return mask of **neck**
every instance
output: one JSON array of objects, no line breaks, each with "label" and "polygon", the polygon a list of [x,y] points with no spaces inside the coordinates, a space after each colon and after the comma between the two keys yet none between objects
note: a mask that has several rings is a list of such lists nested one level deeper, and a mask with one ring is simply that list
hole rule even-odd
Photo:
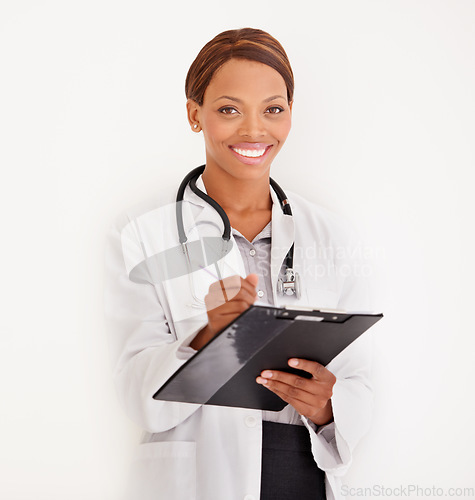
[{"label": "neck", "polygon": [[269,173],[259,178],[249,179],[239,179],[230,175],[223,169],[207,164],[202,175],[202,179],[208,195],[212,198],[227,212],[243,213],[264,210],[270,210],[272,206],[272,200],[270,192]]}]

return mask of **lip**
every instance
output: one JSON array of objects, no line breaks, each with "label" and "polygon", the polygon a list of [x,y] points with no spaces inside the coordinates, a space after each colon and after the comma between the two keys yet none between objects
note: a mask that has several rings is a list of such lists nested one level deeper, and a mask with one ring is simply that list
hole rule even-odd
[{"label": "lip", "polygon": [[[233,153],[235,157],[239,159],[242,163],[250,165],[255,165],[260,163],[266,159],[273,145],[266,143],[238,143],[229,146],[230,151]],[[265,149],[264,155],[257,157],[247,157],[240,154],[236,152],[233,148],[237,149],[246,150],[260,150]]]}]

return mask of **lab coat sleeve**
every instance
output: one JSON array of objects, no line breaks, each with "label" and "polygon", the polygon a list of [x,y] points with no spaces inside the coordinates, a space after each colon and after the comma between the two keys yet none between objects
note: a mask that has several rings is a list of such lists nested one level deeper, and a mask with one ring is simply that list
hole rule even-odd
[{"label": "lab coat sleeve", "polygon": [[372,413],[373,399],[370,381],[371,359],[372,350],[370,337],[362,337],[354,343],[343,353],[326,366],[336,376],[337,380],[333,388],[333,394],[331,400],[333,411],[333,421],[326,425],[318,427],[316,431],[307,418],[302,416],[302,420],[309,431],[315,461],[322,470],[336,476],[343,476],[351,465],[353,451],[358,442],[369,429]]},{"label": "lab coat sleeve", "polygon": [[112,228],[109,233],[106,248],[104,300],[114,381],[120,401],[129,417],[142,428],[151,433],[166,431],[178,425],[198,409],[201,405],[195,404],[161,401],[154,400],[153,395],[163,384],[190,356],[189,344],[198,331],[207,323],[202,321],[190,322],[188,332],[182,340],[178,341],[170,330],[155,286],[149,283],[139,284],[130,280],[125,266],[120,231],[116,228]]},{"label": "lab coat sleeve", "polygon": [[[366,332],[326,366],[337,378],[331,399],[334,420],[316,430],[310,426],[307,417],[301,417],[310,434],[314,458],[321,469],[335,476],[343,476],[351,465],[353,449],[370,427],[373,408],[373,396],[371,380],[371,370],[373,354],[373,342],[371,332]],[[371,275],[371,264],[362,257],[361,243],[354,235],[346,246],[347,250],[336,261],[337,271],[345,269],[345,275],[342,279],[338,309],[350,311],[370,311],[372,300]]]}]

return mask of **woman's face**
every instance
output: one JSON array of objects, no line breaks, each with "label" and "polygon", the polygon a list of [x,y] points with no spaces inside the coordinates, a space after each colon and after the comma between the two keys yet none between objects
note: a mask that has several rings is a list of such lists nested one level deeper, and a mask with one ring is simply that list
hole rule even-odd
[{"label": "woman's face", "polygon": [[192,123],[198,122],[204,134],[206,150],[206,158],[207,166],[219,167],[234,177],[241,179],[255,179],[268,172],[273,160],[284,144],[291,127],[291,111],[292,103],[287,102],[287,89],[283,78],[276,70],[262,63],[240,59],[231,59],[216,72],[205,92],[202,106],[197,105],[194,101],[188,101],[189,118]]}]

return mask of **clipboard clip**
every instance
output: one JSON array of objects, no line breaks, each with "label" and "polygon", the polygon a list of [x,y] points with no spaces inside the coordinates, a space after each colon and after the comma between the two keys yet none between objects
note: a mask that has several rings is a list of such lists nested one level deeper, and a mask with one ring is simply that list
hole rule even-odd
[{"label": "clipboard clip", "polygon": [[309,321],[318,321],[338,323],[343,323],[353,315],[340,311],[336,312],[323,310],[314,309],[309,307],[293,307],[292,309],[284,308],[279,311],[276,315],[276,319],[298,320]]}]

